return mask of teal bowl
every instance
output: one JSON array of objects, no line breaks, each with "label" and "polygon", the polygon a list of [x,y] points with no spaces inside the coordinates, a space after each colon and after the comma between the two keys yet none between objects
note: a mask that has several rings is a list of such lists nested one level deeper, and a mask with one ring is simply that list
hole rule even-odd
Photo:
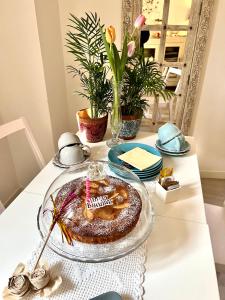
[{"label": "teal bowl", "polygon": [[164,149],[171,152],[178,152],[182,150],[185,143],[185,138],[182,133],[181,135],[180,133],[180,135],[172,139],[172,140],[165,144],[163,144]]},{"label": "teal bowl", "polygon": [[162,145],[163,145],[169,142],[176,137],[182,134],[181,130],[178,127],[171,123],[166,123],[158,129],[158,137]]}]

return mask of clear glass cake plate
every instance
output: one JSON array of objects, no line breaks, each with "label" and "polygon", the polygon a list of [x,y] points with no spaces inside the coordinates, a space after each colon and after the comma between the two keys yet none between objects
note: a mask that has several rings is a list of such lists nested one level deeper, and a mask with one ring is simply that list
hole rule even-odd
[{"label": "clear glass cake plate", "polygon": [[53,181],[45,195],[43,203],[39,211],[37,219],[38,227],[42,238],[45,240],[48,234],[53,218],[52,216],[54,209],[53,201],[61,189],[66,184],[76,179],[82,178],[86,178],[91,166],[98,164],[100,166],[103,173],[107,176],[119,178],[132,186],[138,193],[141,198],[142,203],[142,207],[139,219],[132,231],[125,236],[113,242],[98,244],[91,244],[73,240],[73,245],[69,245],[64,237],[60,228],[56,222],[47,244],[50,249],[59,255],[74,261],[89,262],[104,262],[114,260],[122,257],[130,253],[136,249],[147,239],[151,232],[154,221],[154,215],[150,197],[144,185],[136,175],[127,168],[110,162],[100,161],[86,161],[88,162],[73,166],[66,170]]}]

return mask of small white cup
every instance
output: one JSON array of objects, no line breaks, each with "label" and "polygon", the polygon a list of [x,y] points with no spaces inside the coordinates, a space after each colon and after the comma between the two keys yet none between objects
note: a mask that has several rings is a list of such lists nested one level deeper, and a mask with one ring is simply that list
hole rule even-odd
[{"label": "small white cup", "polygon": [[59,159],[61,163],[67,165],[71,165],[79,163],[83,161],[84,159],[84,152],[81,146],[77,145],[73,145],[73,146],[64,147],[59,153]]},{"label": "small white cup", "polygon": [[64,147],[68,145],[74,144],[78,143],[79,145],[80,141],[79,138],[74,134],[70,132],[66,132],[62,134],[61,135],[58,141],[58,149],[60,150]]}]

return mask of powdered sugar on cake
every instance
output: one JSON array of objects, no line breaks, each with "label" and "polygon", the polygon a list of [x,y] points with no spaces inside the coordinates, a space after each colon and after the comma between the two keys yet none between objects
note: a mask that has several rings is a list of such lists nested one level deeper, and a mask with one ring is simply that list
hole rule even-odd
[{"label": "powdered sugar on cake", "polygon": [[142,204],[140,196],[136,189],[135,189],[129,184],[121,179],[111,176],[107,176],[102,182],[91,182],[91,196],[96,198],[99,197],[105,197],[111,200],[112,204],[107,206],[94,209],[90,209],[91,217],[87,216],[85,213],[86,200],[85,199],[86,194],[85,191],[85,177],[78,178],[64,185],[57,194],[56,201],[56,207],[59,207],[64,198],[71,192],[75,192],[76,198],[70,208],[73,213],[70,212],[69,217],[63,220],[76,240],[77,236],[79,240],[88,242],[99,243],[115,240],[125,235],[132,230],[138,221],[141,210]]}]

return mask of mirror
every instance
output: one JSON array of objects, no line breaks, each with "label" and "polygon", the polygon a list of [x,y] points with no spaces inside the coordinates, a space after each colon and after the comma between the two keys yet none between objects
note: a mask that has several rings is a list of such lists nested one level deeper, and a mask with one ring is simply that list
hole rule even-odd
[{"label": "mirror", "polygon": [[210,14],[212,11],[213,0],[204,0],[200,1],[196,0],[122,0],[122,14],[123,22],[122,37],[125,30],[130,31],[133,23],[138,15],[142,13],[146,18],[146,24],[141,32],[140,43],[144,49],[144,55],[158,63],[164,77],[167,88],[175,91],[175,96],[170,103],[163,103],[162,99],[149,99],[150,105],[150,112],[146,112],[145,117],[153,123],[158,122],[161,116],[160,107],[167,107],[168,114],[167,119],[162,118],[162,122],[171,120],[187,134],[190,127],[194,106],[199,85],[203,57],[209,26]]}]

